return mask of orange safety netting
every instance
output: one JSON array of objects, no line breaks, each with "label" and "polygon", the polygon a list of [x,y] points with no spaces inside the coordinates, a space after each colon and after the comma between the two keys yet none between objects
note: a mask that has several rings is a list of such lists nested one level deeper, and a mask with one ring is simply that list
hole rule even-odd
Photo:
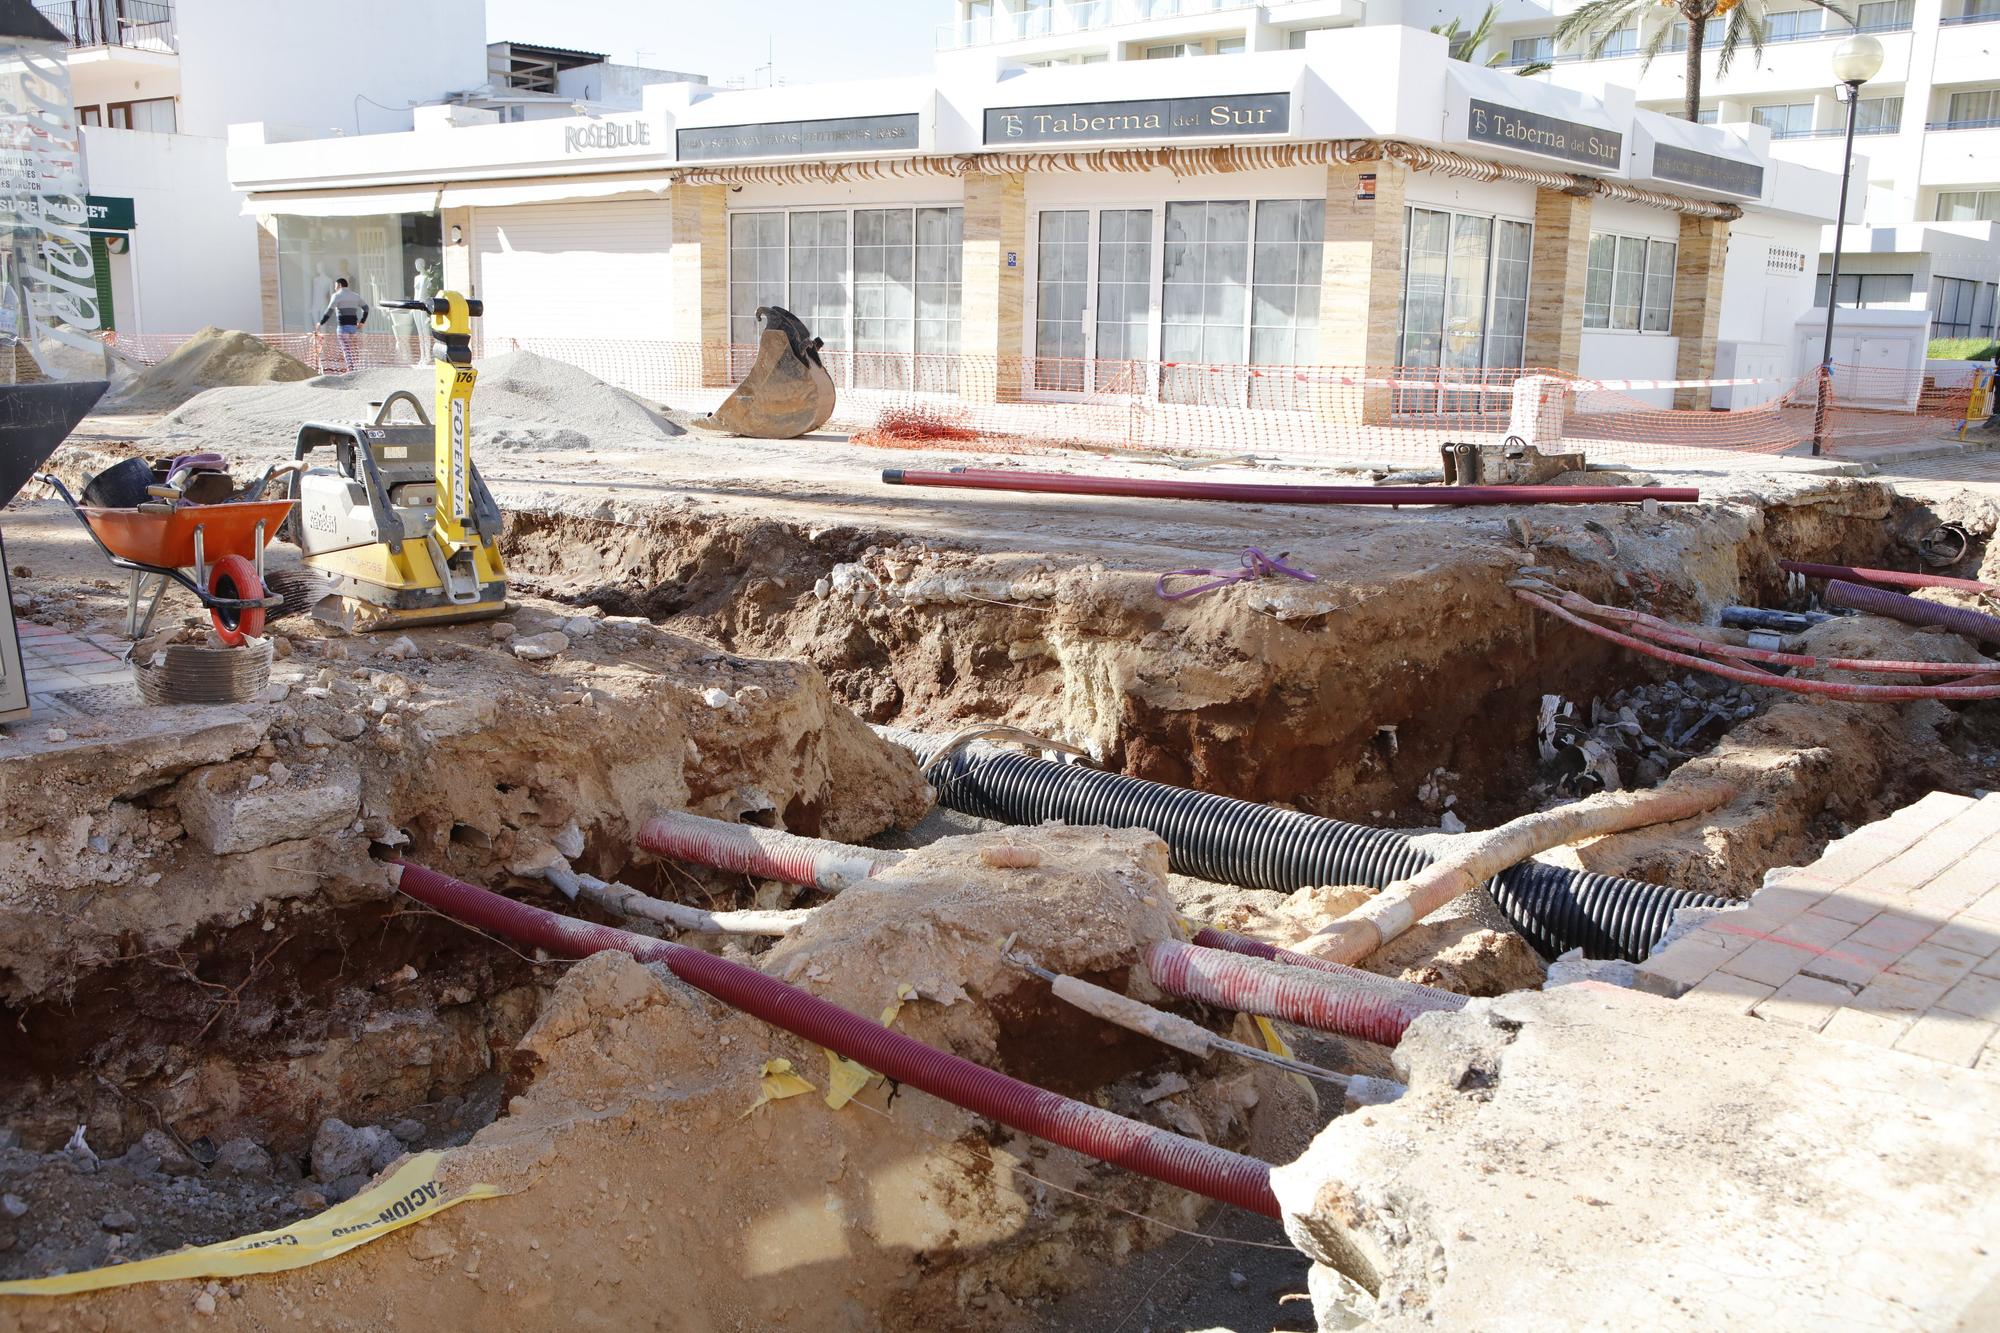
[{"label": "orange safety netting", "polygon": [[[1835,456],[1950,435],[1963,425],[1969,391],[1911,371],[1836,365],[1822,421],[1816,369],[1797,379],[1681,381],[1593,380],[1546,370],[1254,365],[827,350],[822,351],[839,403],[827,428],[870,443],[914,447],[961,443],[1001,452],[1071,449],[1209,458],[1275,457],[1388,468],[1433,467],[1446,443],[1497,443],[1513,432],[1544,449],[1582,449],[1595,461],[1648,466],[1718,466],[1808,448],[1819,424],[1824,453]],[[649,400],[695,413],[712,410],[752,365],[755,346],[602,338],[527,337],[476,341],[479,355],[519,349],[566,362]],[[362,333],[353,340],[354,369],[423,364],[429,351],[394,333]],[[343,369],[338,341],[328,332],[267,335],[264,341],[330,373]],[[188,335],[112,335],[120,352],[147,363],[164,357]]]}]

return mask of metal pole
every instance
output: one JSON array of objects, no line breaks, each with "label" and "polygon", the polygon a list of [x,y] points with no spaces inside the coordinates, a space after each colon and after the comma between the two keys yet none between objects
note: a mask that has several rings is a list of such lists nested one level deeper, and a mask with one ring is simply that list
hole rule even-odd
[{"label": "metal pole", "polygon": [[1822,455],[1830,392],[1838,282],[1852,159],[1852,149],[1858,106],[1858,83],[1843,84],[1848,112],[1844,142],[1843,163],[1830,276],[1822,360],[1819,371],[1811,455]]}]

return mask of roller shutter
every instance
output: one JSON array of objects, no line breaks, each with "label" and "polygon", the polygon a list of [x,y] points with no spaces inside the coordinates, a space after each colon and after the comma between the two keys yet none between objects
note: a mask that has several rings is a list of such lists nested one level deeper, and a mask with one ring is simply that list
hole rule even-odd
[{"label": "roller shutter", "polygon": [[485,302],[484,328],[489,349],[503,339],[661,339],[670,305],[670,210],[664,198],[475,209],[473,219],[475,291]]}]

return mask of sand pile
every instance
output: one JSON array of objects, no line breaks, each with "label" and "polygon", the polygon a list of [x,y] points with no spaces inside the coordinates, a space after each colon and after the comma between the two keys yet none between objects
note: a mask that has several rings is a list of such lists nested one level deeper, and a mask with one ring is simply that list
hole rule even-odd
[{"label": "sand pile", "polygon": [[[473,402],[474,452],[528,453],[577,451],[651,443],[681,434],[682,430],[638,398],[570,365],[520,350],[483,360]],[[388,368],[315,377],[295,382],[215,389],[187,401],[161,420],[153,438],[198,437],[208,446],[241,458],[252,456],[289,457],[300,424],[310,421],[339,422],[371,418],[376,404],[398,389],[415,393],[428,415],[434,392],[433,371],[427,367]]]},{"label": "sand pile", "polygon": [[158,410],[176,407],[201,392],[221,386],[259,385],[304,380],[313,374],[310,367],[244,332],[208,326],[197,332],[166,358],[136,374],[126,385],[116,391],[106,404],[122,408]]}]

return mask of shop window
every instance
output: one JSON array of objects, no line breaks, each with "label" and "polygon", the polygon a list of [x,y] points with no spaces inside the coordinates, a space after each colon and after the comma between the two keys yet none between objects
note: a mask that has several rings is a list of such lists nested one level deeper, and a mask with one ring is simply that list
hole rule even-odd
[{"label": "shop window", "polygon": [[381,301],[416,298],[420,280],[428,296],[442,289],[442,229],[436,213],[323,218],[280,215],[277,219],[280,328],[286,332],[312,331],[329,303],[337,278],[348,278],[351,288],[371,306],[369,333],[403,333],[407,344],[397,359],[405,363],[428,357],[429,347],[414,317],[404,318],[404,312],[379,312]]},{"label": "shop window", "polygon": [[760,306],[779,305],[796,314],[829,349],[828,366],[838,382],[859,387],[913,388],[943,392],[955,386],[962,288],[962,209],[955,207],[897,208],[737,212],[730,216],[730,341],[737,345],[755,344],[760,334],[754,311]]},{"label": "shop window", "polygon": [[1317,339],[1325,207],[1323,199],[1264,200],[1257,203],[1252,271],[1250,363],[1266,365],[1307,365],[1317,363]]},{"label": "shop window", "polygon": [[[1845,273],[1840,277],[1838,302],[1841,306],[1865,308],[1898,308],[1908,306],[1913,295],[1913,277],[1908,274],[1859,274]],[[1830,275],[1820,274],[1816,287],[1815,304],[1822,309],[1826,306]]]},{"label": "shop window", "polygon": [[857,359],[857,383],[874,384],[880,377],[871,372],[881,368],[864,354],[909,352],[915,311],[914,218],[909,209],[863,209],[853,214],[853,291],[854,313],[853,348],[861,357]]},{"label": "shop window", "polygon": [[174,133],[176,129],[175,100],[170,97],[107,104],[108,125],[112,127],[159,133]]},{"label": "shop window", "polygon": [[1583,328],[1618,331],[1669,332],[1671,325],[1677,243],[1595,232],[1592,237],[1588,255]]},{"label": "shop window", "polygon": [[847,326],[849,306],[849,218],[847,210],[793,211],[789,216],[789,299],[786,307],[803,321],[832,350],[850,346]]},{"label": "shop window", "polygon": [[920,390],[944,392],[957,389],[957,358],[961,343],[963,209],[954,207],[933,207],[915,209],[915,320],[913,349],[918,355],[914,386]]},{"label": "shop window", "polygon": [[1936,221],[2000,221],[2000,189],[1981,190],[1941,191],[1937,198]]},{"label": "shop window", "polygon": [[1241,405],[1247,375],[1214,373],[1202,366],[1241,366],[1246,360],[1251,205],[1248,200],[1167,203],[1163,239],[1161,303],[1161,361],[1172,364],[1162,366],[1161,395],[1167,401]]},{"label": "shop window", "polygon": [[[1410,208],[1406,213],[1405,274],[1398,363],[1412,369],[1438,369],[1440,382],[1456,378],[1475,383],[1488,379],[1491,371],[1518,368],[1524,359],[1532,229],[1526,222],[1426,208]],[[1489,411],[1501,400],[1478,390],[1406,385],[1397,388],[1397,411],[1408,413]]]},{"label": "shop window", "polygon": [[760,329],[755,313],[761,306],[785,306],[785,216],[782,212],[732,214],[730,218],[729,338],[732,345],[753,346],[759,341]]}]

